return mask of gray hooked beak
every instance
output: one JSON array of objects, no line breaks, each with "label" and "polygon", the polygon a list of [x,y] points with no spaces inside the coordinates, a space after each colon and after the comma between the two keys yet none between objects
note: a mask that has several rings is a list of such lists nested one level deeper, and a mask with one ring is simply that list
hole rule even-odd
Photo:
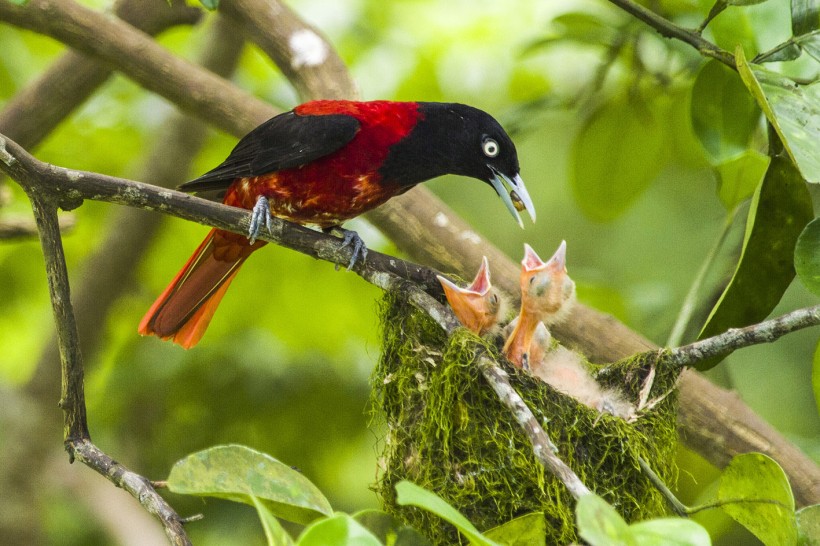
[{"label": "gray hooked beak", "polygon": [[533,222],[537,219],[534,206],[522,179],[518,173],[512,179],[489,165],[488,166],[494,176],[489,181],[507,208],[523,229],[523,222],[518,212],[519,211],[526,209]]}]

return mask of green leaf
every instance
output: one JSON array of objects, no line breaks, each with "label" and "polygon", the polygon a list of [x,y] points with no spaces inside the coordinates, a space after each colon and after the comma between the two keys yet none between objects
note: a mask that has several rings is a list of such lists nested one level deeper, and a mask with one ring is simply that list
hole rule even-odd
[{"label": "green leaf", "polygon": [[[721,333],[732,327],[741,327],[758,322],[763,319],[773,310],[794,277],[793,253],[797,239],[804,226],[813,218],[812,202],[806,186],[793,164],[787,158],[779,157],[772,160],[763,181],[754,195],[747,219],[746,230],[740,259],[732,278],[711,312],[698,338],[702,339]],[[696,365],[699,370],[709,369],[720,362],[721,358],[712,358]]]},{"label": "green leaf", "polygon": [[379,510],[363,510],[353,515],[353,518],[367,529],[383,543],[395,546],[431,546],[429,540],[416,530],[406,525],[395,516]]},{"label": "green leaf", "polygon": [[382,546],[381,542],[369,531],[348,514],[337,514],[331,517],[315,522],[305,529],[297,542],[297,546]]},{"label": "green leaf", "polygon": [[766,52],[757,55],[753,60],[754,63],[779,62],[794,60],[801,56],[802,49],[792,38],[787,41],[782,43]]},{"label": "green leaf", "polygon": [[819,412],[820,412],[820,341],[816,348],[813,359],[812,376],[812,388],[816,404]]},{"label": "green leaf", "polygon": [[711,541],[709,534],[704,527],[694,521],[681,518],[662,518],[635,523],[630,526],[630,530],[635,540],[642,546],[711,546]]},{"label": "green leaf", "polygon": [[798,532],[798,543],[801,546],[820,546],[820,505],[815,505],[809,506],[797,511],[796,517]]},{"label": "green leaf", "polygon": [[791,9],[792,35],[799,37],[820,28],[820,4],[815,0],[791,0]]},{"label": "green leaf", "polygon": [[716,166],[716,173],[718,177],[718,195],[723,205],[728,211],[732,211],[739,204],[752,196],[762,180],[770,163],[770,157],[750,149],[733,158],[727,160]]},{"label": "green leaf", "polygon": [[774,460],[761,453],[750,453],[736,456],[722,473],[717,498],[727,504],[720,506],[727,514],[754,534],[767,546],[789,546],[797,544],[797,530],[794,509],[794,499],[786,474]]},{"label": "green leaf", "polygon": [[795,249],[794,258],[794,265],[796,273],[805,287],[814,294],[820,296],[820,218],[816,218],[808,224],[798,238]]},{"label": "green leaf", "polygon": [[482,535],[469,520],[439,496],[408,481],[402,481],[395,485],[397,496],[396,502],[400,505],[410,505],[422,508],[436,515],[455,526],[459,531],[467,537],[472,544],[482,546],[499,546],[495,542]]},{"label": "green leaf", "polygon": [[268,455],[240,445],[227,445],[210,448],[190,455],[174,464],[168,479],[168,486],[171,491],[180,494],[215,497],[255,505],[252,496],[257,497],[275,516],[298,523],[308,523],[318,517],[333,514],[329,503],[316,486],[300,473]]},{"label": "green leaf", "polygon": [[546,523],[543,512],[535,512],[518,517],[503,524],[486,531],[484,535],[488,538],[506,546],[527,546],[535,544],[544,544],[546,540]]},{"label": "green leaf", "polygon": [[761,111],[736,73],[721,63],[713,60],[706,63],[698,74],[693,85],[690,110],[694,132],[705,149],[716,162],[724,161],[746,151],[749,145],[750,140],[760,121]]},{"label": "green leaf", "polygon": [[586,494],[579,499],[576,506],[576,519],[580,537],[592,546],[640,546],[634,538],[628,525],[612,506],[595,494]]},{"label": "green leaf", "polygon": [[572,149],[571,183],[576,200],[585,214],[596,221],[610,221],[619,216],[645,191],[663,168],[664,131],[656,116],[651,112],[623,100],[607,103],[594,112],[586,122],[576,137]]},{"label": "green leaf", "polygon": [[555,17],[551,23],[555,30],[546,35],[536,39],[526,45],[522,53],[527,54],[532,53],[546,47],[565,41],[570,41],[594,46],[611,45],[615,42],[619,31],[613,23],[605,21],[598,15],[590,13],[578,12],[570,12]]},{"label": "green leaf", "polygon": [[9,0],[12,4],[20,6],[27,4],[29,0]]},{"label": "green leaf", "polygon": [[251,495],[252,502],[256,508],[266,536],[268,546],[292,546],[293,542],[290,536],[281,525],[278,520],[273,514],[255,495]]},{"label": "green leaf", "polygon": [[200,0],[200,2],[206,9],[210,11],[214,11],[218,8],[219,4],[219,0]]},{"label": "green leaf", "polygon": [[742,79],[777,132],[784,146],[805,179],[810,182],[820,183],[820,156],[817,152],[817,144],[820,140],[820,82],[809,85],[799,86],[784,76],[747,63],[741,47],[735,49],[737,67]]},{"label": "green leaf", "polygon": [[795,40],[799,47],[816,60],[820,62],[820,30],[815,30],[815,31],[800,37]]},{"label": "green leaf", "polygon": [[758,51],[757,35],[758,31],[753,26],[749,16],[746,10],[734,10],[729,14],[716,18],[710,22],[710,28],[715,40],[716,44],[723,49],[731,51],[740,43],[746,51]]}]

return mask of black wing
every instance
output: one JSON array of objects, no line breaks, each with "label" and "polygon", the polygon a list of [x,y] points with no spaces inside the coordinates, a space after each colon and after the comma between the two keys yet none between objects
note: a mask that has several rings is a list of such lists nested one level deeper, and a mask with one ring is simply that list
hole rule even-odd
[{"label": "black wing", "polygon": [[180,190],[191,192],[226,189],[234,180],[241,177],[258,176],[284,169],[299,167],[336,151],[351,141],[360,128],[359,121],[350,116],[341,114],[323,115],[298,115],[292,111],[274,117],[260,125],[241,139],[223,163],[201,176],[180,186]]}]

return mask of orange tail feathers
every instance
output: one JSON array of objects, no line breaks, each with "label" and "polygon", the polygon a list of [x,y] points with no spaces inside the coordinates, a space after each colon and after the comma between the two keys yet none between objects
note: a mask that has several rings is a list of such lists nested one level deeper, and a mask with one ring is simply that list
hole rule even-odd
[{"label": "orange tail feathers", "polygon": [[244,237],[214,229],[208,235],[174,279],[157,299],[140,322],[138,332],[142,335],[155,335],[165,340],[171,340],[187,350],[197,344],[204,334],[221,300],[245,259],[254,251],[266,243],[260,241],[251,246]]}]

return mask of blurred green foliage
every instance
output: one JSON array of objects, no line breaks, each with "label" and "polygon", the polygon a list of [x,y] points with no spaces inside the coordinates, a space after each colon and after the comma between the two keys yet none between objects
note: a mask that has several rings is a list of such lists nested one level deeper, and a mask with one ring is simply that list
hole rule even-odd
[{"label": "blurred green foliage", "polygon": [[[719,137],[715,147],[701,145],[725,108],[705,109],[698,86],[706,71],[724,72],[679,42],[665,40],[605,2],[471,1],[294,0],[290,5],[327,34],[349,66],[365,98],[459,101],[487,109],[514,132],[524,176],[537,208],[539,223],[522,231],[509,220],[490,189],[451,176],[428,184],[483,234],[517,260],[526,241],[540,252],[568,240],[570,274],[579,282],[581,299],[615,315],[659,344],[665,340],[695,273],[724,225],[727,212],[749,188],[727,193],[726,182],[741,169],[731,151],[762,151],[766,136],[730,72],[720,87],[738,115],[721,117],[741,139]],[[349,511],[376,505],[368,486],[375,479],[377,436],[367,429],[367,378],[378,356],[375,303],[379,292],[352,275],[283,249],[267,247],[244,266],[200,346],[190,351],[135,334],[141,315],[205,235],[208,229],[170,218],[140,266],[140,282],[101,324],[105,349],[87,361],[87,393],[91,430],[96,441],[121,461],[149,476],[165,476],[174,460],[217,443],[245,443],[298,468],[326,493],[334,507]],[[39,158],[62,166],[133,177],[171,106],[116,75],[35,151]],[[820,461],[820,420],[811,386],[812,357],[818,334],[809,329],[776,344],[740,351],[711,373],[715,380],[736,390],[761,415]],[[18,388],[28,380],[52,330],[43,263],[37,242],[0,243],[0,384]],[[749,58],[777,47],[793,35],[788,0],[773,0],[747,7],[729,7],[710,23],[703,34],[731,52],[740,43]],[[64,48],[49,39],[0,24],[0,106],[46,69]],[[264,539],[254,509],[214,500],[205,502],[169,495],[182,514],[204,512],[206,520],[188,526],[196,544],[262,544]],[[41,518],[53,544],[105,544],[111,541],[90,510],[60,491],[51,494]],[[112,205],[87,203],[75,212],[78,226],[64,239],[70,274],[75,281],[95,276],[82,263],[112,226]],[[234,81],[283,109],[292,106],[296,97],[270,62],[255,47],[248,47]],[[745,228],[736,224],[713,266],[685,341],[693,339],[734,269]],[[706,0],[664,0],[652,6],[682,25],[696,27],[713,6]],[[194,177],[222,160],[236,140],[215,133],[191,170]],[[201,28],[176,28],[159,37],[161,44],[188,58]],[[816,72],[816,61],[806,54],[791,62],[770,64],[783,74],[806,78]],[[774,314],[818,301],[796,281],[787,291]],[[12,182],[11,201],[0,209],[0,217],[30,213],[26,198]],[[692,465],[698,485],[682,484],[693,498],[711,483],[706,467]],[[369,247],[394,251],[387,242],[358,222]],[[724,523],[706,524],[719,545],[719,535],[736,538]],[[810,55],[817,42],[806,37],[800,44]],[[801,19],[801,33],[815,28]],[[815,203],[820,193],[810,186]]]}]

